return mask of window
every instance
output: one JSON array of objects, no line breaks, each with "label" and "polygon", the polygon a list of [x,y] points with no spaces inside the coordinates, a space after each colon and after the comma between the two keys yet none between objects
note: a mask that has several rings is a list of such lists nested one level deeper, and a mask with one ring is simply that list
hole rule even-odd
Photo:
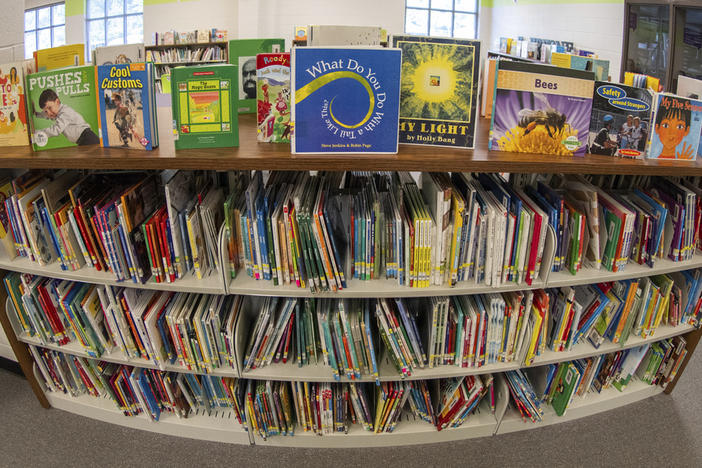
[{"label": "window", "polygon": [[65,3],[57,3],[43,7],[25,10],[24,21],[24,39],[25,59],[31,58],[34,51],[57,46],[65,45]]},{"label": "window", "polygon": [[410,34],[476,39],[477,34],[478,8],[478,0],[406,0],[405,23],[405,33]]},{"label": "window", "polygon": [[87,0],[86,25],[86,56],[90,56],[91,51],[97,47],[143,42],[143,0]]}]

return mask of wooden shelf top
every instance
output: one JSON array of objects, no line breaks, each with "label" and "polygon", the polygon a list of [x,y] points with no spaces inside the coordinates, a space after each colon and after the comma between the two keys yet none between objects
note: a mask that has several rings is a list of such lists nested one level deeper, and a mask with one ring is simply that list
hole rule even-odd
[{"label": "wooden shelf top", "polygon": [[150,152],[117,148],[77,147],[34,152],[28,147],[0,147],[0,168],[132,169],[243,170],[376,170],[495,172],[666,175],[689,176],[702,174],[702,161],[665,161],[624,159],[598,155],[566,157],[548,155],[491,151],[487,149],[489,120],[481,119],[478,126],[476,149],[470,150],[401,144],[397,155],[377,154],[346,154],[292,155],[288,144],[257,143],[256,138],[256,116],[251,114],[239,116],[240,147],[175,151],[172,138],[170,107],[159,107],[159,125],[160,147]]}]

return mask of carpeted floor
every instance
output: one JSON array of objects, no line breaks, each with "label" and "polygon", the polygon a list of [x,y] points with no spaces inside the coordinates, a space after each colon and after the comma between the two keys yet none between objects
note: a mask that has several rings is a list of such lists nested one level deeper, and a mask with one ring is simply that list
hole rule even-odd
[{"label": "carpeted floor", "polygon": [[356,449],[297,449],[228,445],[160,435],[103,423],[54,409],[41,409],[24,378],[0,368],[0,467],[67,466],[291,466],[331,466],[335,464],[373,466],[542,466],[702,466],[702,358],[701,353],[692,359],[673,395],[661,395],[604,413],[571,422],[505,435],[448,443],[390,448]]}]

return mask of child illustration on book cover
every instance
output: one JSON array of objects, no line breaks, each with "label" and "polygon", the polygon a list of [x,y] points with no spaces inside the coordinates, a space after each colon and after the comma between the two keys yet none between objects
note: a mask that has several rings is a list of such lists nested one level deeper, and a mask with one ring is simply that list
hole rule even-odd
[{"label": "child illustration on book cover", "polygon": [[12,66],[7,73],[0,69],[0,142],[14,144],[19,144],[26,143],[26,117],[24,100],[23,95],[23,85],[18,75],[17,68]]},{"label": "child illustration on book cover", "polygon": [[690,99],[664,95],[659,97],[659,103],[654,125],[652,138],[648,157],[654,159],[673,159],[694,160],[696,156],[697,145],[699,144],[700,127],[702,126],[702,107],[694,105]]}]

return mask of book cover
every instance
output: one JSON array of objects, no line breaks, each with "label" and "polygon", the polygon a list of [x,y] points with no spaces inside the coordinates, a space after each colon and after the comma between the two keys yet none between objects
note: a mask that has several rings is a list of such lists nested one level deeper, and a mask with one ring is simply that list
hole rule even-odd
[{"label": "book cover", "polygon": [[543,65],[505,61],[500,61],[498,65],[490,133],[489,148],[493,150],[559,155],[564,156],[583,155],[586,151],[592,104],[594,85],[594,74],[590,72]]},{"label": "book cover", "polygon": [[402,52],[398,49],[363,48],[365,49],[304,47],[292,49],[293,130],[292,153],[397,153],[398,143],[399,90]]},{"label": "book cover", "polygon": [[84,65],[84,60],[85,48],[84,44],[72,44],[68,45],[34,51],[35,68],[37,72],[48,71],[71,66],[77,66]]},{"label": "book cover", "polygon": [[277,54],[257,54],[257,138],[259,142],[290,143],[290,53],[279,53]]},{"label": "book cover", "polygon": [[702,101],[665,93],[657,94],[655,102],[655,109],[652,119],[653,130],[649,136],[647,159],[664,159],[695,160],[699,147],[702,129]]},{"label": "book cover", "polygon": [[228,64],[219,65],[176,67],[171,71],[171,85],[172,111],[176,149],[239,146],[238,130],[238,118],[236,112],[237,66]]},{"label": "book cover", "polygon": [[101,144],[105,147],[119,147],[150,150],[158,145],[157,128],[153,103],[153,64],[141,62],[112,65],[102,65],[97,67],[98,94]]},{"label": "book cover", "polygon": [[139,62],[145,61],[145,48],[143,43],[137,44],[129,44],[113,46],[98,47],[92,51],[92,61],[95,66],[103,65],[109,65]]},{"label": "book cover", "polygon": [[360,45],[369,46],[380,46],[382,37],[382,28],[378,26],[360,26],[338,25],[310,25],[308,29],[308,45],[320,47],[337,46],[356,46]]},{"label": "book cover", "polygon": [[596,81],[593,99],[593,105],[588,138],[588,153],[634,158],[642,158],[645,152],[646,141],[650,130],[650,122],[653,99],[653,94],[649,90],[618,84]]},{"label": "book cover", "polygon": [[[698,100],[702,100],[702,80],[699,80],[681,75],[678,76],[677,91],[677,95]],[[702,137],[701,137],[698,149],[698,156],[702,156]]]},{"label": "book cover", "polygon": [[98,133],[99,129],[95,72],[95,66],[81,66],[31,74],[27,77],[27,100],[33,147],[35,151],[56,148],[100,144]]},{"label": "book cover", "polygon": [[0,65],[0,146],[18,146],[27,145],[29,142],[26,106],[24,71],[25,64],[22,62],[17,62]]},{"label": "book cover", "polygon": [[237,108],[239,113],[253,113],[257,110],[256,106],[257,94],[256,55],[262,53],[282,53],[285,49],[285,40],[281,38],[276,38],[272,39],[241,39],[229,41],[229,63],[238,66],[239,76],[237,89],[238,93],[237,97],[238,101]]},{"label": "book cover", "polygon": [[479,76],[480,50],[480,41],[414,36],[393,36],[393,46],[402,50],[402,66],[400,96],[399,142],[403,143],[473,148],[475,139]]}]

